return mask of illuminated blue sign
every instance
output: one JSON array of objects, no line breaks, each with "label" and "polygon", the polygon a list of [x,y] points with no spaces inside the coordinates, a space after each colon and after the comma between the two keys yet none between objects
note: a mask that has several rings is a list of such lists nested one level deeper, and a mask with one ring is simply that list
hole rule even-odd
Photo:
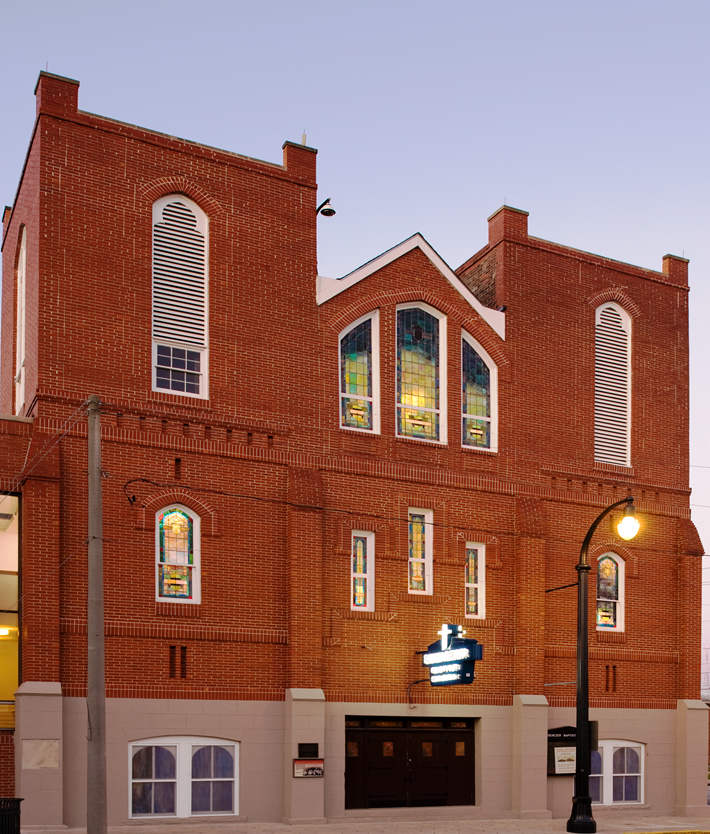
[{"label": "illuminated blue sign", "polygon": [[483,647],[476,639],[464,639],[465,630],[460,625],[442,624],[441,640],[430,645],[422,660],[423,666],[428,667],[430,672],[430,685],[435,686],[440,686],[472,683],[475,677],[474,670],[476,660],[481,660],[483,655]]}]

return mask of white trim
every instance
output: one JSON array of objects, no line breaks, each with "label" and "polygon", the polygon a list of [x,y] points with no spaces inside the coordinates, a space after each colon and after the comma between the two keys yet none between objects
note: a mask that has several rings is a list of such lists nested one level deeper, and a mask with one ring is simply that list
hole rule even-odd
[{"label": "white trim", "polygon": [[[209,395],[209,349],[209,219],[201,207],[183,194],[173,193],[160,198],[153,203],[152,210],[151,294],[151,316],[152,362],[151,369],[152,391],[187,397],[193,399],[207,399]],[[164,333],[156,333],[156,312],[155,233],[156,225],[165,222],[162,213],[165,207],[174,202],[182,202],[196,217],[196,231],[204,236],[204,291],[203,295],[204,313],[201,344],[194,340],[177,340]],[[200,353],[200,389],[198,394],[157,386],[157,349],[159,345],[194,351]]]},{"label": "white trim", "polygon": [[[433,510],[414,507],[409,507],[407,519],[407,537],[408,541],[407,552],[408,557],[407,564],[407,581],[408,593],[422,595],[433,595]],[[425,586],[424,590],[415,590],[410,588],[409,572],[411,560],[409,556],[410,549],[409,530],[410,518],[412,514],[424,515],[424,582]]]},{"label": "white trim", "polygon": [[16,345],[15,389],[15,414],[20,415],[24,408],[25,403],[26,351],[26,252],[27,248],[26,239],[26,227],[23,226],[21,232],[20,247],[17,271]]},{"label": "white trim", "polygon": [[[645,744],[635,741],[615,739],[605,739],[598,742],[598,750],[601,755],[602,767],[601,781],[602,783],[601,802],[592,802],[596,807],[605,806],[636,806],[644,803]],[[613,801],[613,755],[615,750],[623,747],[635,749],[639,755],[639,796],[637,800],[627,800]],[[598,776],[598,774],[590,775],[590,779]],[[616,774],[620,775],[634,775],[632,774]]]},{"label": "white trim", "polygon": [[[196,513],[180,503],[169,503],[155,513],[155,595],[156,601],[174,604],[200,604],[201,600],[201,518]],[[188,599],[160,596],[159,591],[160,543],[159,515],[169,509],[179,509],[190,517],[193,523],[193,535],[192,598]]]},{"label": "white trim", "polygon": [[[486,545],[480,542],[466,542],[466,550],[476,548],[478,551],[478,584],[470,583],[466,582],[467,570],[467,557],[464,567],[464,610],[466,619],[485,619],[486,613],[485,557]],[[478,588],[478,613],[474,615],[466,613],[467,609],[466,602],[466,589],[470,587],[474,587]]]},{"label": "white trim", "polygon": [[[598,604],[599,599],[598,594],[598,587],[599,565],[602,559],[609,557],[617,564],[618,578],[617,625],[615,626],[604,626],[596,625],[596,630],[602,632],[621,632],[625,631],[625,560],[613,551],[609,551],[602,554],[597,558],[596,585],[597,590],[596,599]],[[596,607],[595,609],[595,625],[596,621]]]},{"label": "white trim", "polygon": [[[239,815],[239,762],[240,742],[233,740],[196,736],[165,736],[131,741],[128,745],[128,818],[142,820],[161,819],[217,817],[230,817]],[[172,814],[132,814],[133,756],[135,749],[148,746],[176,746],[176,812]],[[234,762],[234,777],[233,810],[229,812],[191,813],[191,794],[192,772],[191,767],[193,746],[216,746],[233,748]],[[154,781],[137,779],[134,781]],[[229,780],[217,779],[221,781]]]},{"label": "white trim", "polygon": [[[375,534],[373,531],[351,530],[351,537],[350,560],[350,590],[351,610],[362,611],[375,611]],[[356,537],[365,538],[366,542],[366,572],[363,574],[356,574],[354,570],[353,547],[354,541]],[[354,600],[353,581],[356,576],[364,576],[366,580],[366,602],[365,606],[356,606]]]},{"label": "white trim", "polygon": [[467,449],[485,449],[492,452],[498,452],[498,368],[486,350],[466,331],[462,329],[461,360],[461,390],[463,386],[463,341],[467,342],[478,354],[488,367],[490,375],[490,407],[491,415],[489,419],[490,425],[490,447],[479,447],[469,446],[463,443],[463,419],[473,415],[464,415],[462,406],[462,420],[461,424],[462,448]]},{"label": "white trim", "polygon": [[[379,308],[362,316],[350,324],[339,333],[338,338],[338,395],[339,427],[344,430],[368,434],[381,434],[380,387],[380,329]],[[354,328],[368,319],[372,321],[371,331],[372,349],[371,359],[372,379],[372,429],[362,429],[343,425],[341,402],[343,397],[368,399],[346,394],[341,391],[342,362],[341,341]]]},{"label": "white trim", "polygon": [[505,339],[505,313],[483,306],[419,232],[340,279],[332,279],[318,275],[317,286],[317,304],[320,305],[403,256],[414,249],[419,248],[422,252],[479,315],[494,331],[501,339]]},{"label": "white trim", "polygon": [[[396,305],[395,320],[394,358],[395,382],[394,390],[395,406],[395,436],[418,442],[433,443],[440,445],[446,445],[448,441],[448,422],[447,418],[448,390],[447,384],[448,380],[447,333],[447,316],[423,301],[416,301]],[[399,407],[397,385],[397,353],[398,349],[397,314],[400,310],[420,309],[436,318],[439,324],[439,409],[418,408],[415,410],[430,411],[439,415],[439,438],[435,440],[427,438],[417,438],[407,435],[399,434],[397,430],[397,411]]]}]

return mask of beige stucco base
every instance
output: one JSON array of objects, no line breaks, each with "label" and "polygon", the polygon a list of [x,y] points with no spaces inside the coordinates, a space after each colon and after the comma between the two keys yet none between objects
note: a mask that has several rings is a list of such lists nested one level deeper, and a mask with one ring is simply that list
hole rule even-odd
[{"label": "beige stucco base", "polygon": [[[159,736],[187,735],[234,740],[240,744],[238,820],[257,822],[319,823],[328,820],[422,820],[569,817],[572,797],[572,777],[547,777],[547,728],[575,724],[574,709],[550,708],[542,695],[517,695],[512,706],[424,705],[326,702],[321,689],[293,689],[282,702],[107,699],[107,729],[108,823],[113,826],[129,822],[129,743]],[[345,715],[475,718],[475,806],[369,810],[344,809]],[[86,816],[86,700],[61,697],[58,684],[25,684],[17,692],[16,768],[18,795],[23,797],[23,826],[84,828]],[[676,710],[591,709],[591,719],[599,721],[599,737],[643,742],[645,750],[644,805],[623,805],[624,810],[647,815],[706,815],[708,727],[706,706],[700,701],[679,701]],[[325,778],[294,779],[293,762],[301,742],[317,743],[325,762]],[[595,806],[595,816],[604,816],[611,809]]]}]

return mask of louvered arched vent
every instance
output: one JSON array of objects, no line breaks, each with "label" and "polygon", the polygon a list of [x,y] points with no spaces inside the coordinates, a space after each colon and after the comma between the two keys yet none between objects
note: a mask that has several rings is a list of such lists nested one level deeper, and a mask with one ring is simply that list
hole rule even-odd
[{"label": "louvered arched vent", "polygon": [[630,462],[630,318],[617,304],[605,304],[596,311],[595,380],[595,461],[628,466]]},{"label": "louvered arched vent", "polygon": [[154,207],[153,246],[153,310],[154,388],[206,397],[205,385],[207,334],[207,277],[206,218],[199,208],[185,198],[172,197],[159,200]]}]

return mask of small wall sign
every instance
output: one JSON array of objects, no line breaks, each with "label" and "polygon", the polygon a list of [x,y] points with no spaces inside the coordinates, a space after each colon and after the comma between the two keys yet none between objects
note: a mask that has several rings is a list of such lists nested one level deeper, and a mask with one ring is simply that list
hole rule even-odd
[{"label": "small wall sign", "polygon": [[442,686],[460,684],[471,684],[475,678],[474,669],[476,660],[481,660],[483,655],[483,647],[476,639],[464,639],[465,632],[462,626],[448,623],[442,625],[441,640],[431,644],[422,659],[422,665],[429,668],[430,676],[430,685],[435,686]]},{"label": "small wall sign", "polygon": [[294,778],[318,778],[324,776],[324,759],[293,759],[294,770],[293,774]]}]

